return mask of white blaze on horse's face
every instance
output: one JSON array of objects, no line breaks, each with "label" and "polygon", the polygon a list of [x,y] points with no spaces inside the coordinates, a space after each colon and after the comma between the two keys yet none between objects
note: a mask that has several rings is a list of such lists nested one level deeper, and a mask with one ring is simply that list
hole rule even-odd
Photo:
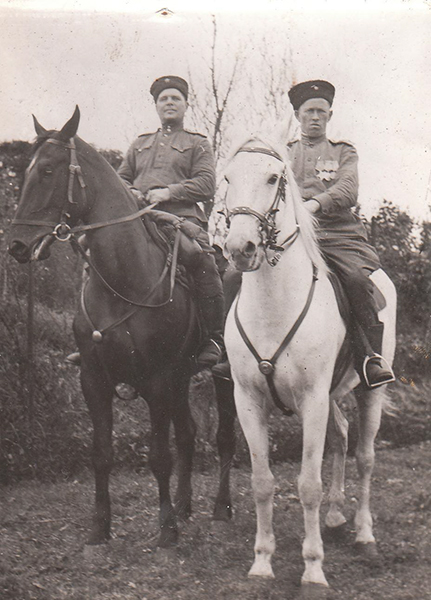
[{"label": "white blaze on horse's face", "polygon": [[[260,267],[265,257],[261,227],[261,220],[253,212],[259,213],[262,217],[266,216],[273,205],[279,189],[280,181],[284,172],[284,163],[280,160],[273,156],[255,151],[239,151],[234,157],[227,168],[225,176],[228,183],[228,189],[226,199],[226,208],[230,223],[230,229],[225,242],[224,251],[225,256],[239,271],[253,271]],[[230,215],[233,210],[242,208],[251,210],[248,214],[246,210],[237,214]]]}]

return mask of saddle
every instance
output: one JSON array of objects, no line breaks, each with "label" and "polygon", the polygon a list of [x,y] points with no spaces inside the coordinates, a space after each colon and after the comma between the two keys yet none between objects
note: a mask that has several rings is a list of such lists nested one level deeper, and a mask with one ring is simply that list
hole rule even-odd
[{"label": "saddle", "polygon": [[[335,294],[340,314],[346,326],[346,335],[340,350],[335,364],[333,378],[331,384],[330,393],[338,386],[347,370],[354,356],[352,339],[354,335],[352,314],[349,301],[337,275],[333,272],[329,272],[328,277],[333,287]],[[373,285],[374,291],[374,299],[379,311],[383,309],[386,305],[386,301],[383,295],[377,287]]]},{"label": "saddle", "polygon": [[153,210],[142,216],[142,220],[152,240],[169,256],[173,251],[176,236],[179,235],[178,250],[179,263],[177,264],[176,277],[179,283],[186,287],[193,293],[194,288],[193,279],[188,272],[187,265],[190,265],[196,255],[202,253],[202,250],[195,238],[197,234],[193,228],[198,228],[198,226],[167,212]]}]

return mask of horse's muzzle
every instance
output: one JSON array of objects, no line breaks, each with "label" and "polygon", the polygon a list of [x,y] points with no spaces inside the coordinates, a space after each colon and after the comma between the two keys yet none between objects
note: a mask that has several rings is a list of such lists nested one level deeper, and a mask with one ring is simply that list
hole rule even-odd
[{"label": "horse's muzzle", "polygon": [[17,239],[12,239],[9,245],[8,250],[9,254],[13,256],[19,263],[23,264],[35,260],[46,260],[50,255],[50,247],[55,238],[50,234],[38,239],[33,243],[29,244]]},{"label": "horse's muzzle", "polygon": [[239,271],[245,272],[257,270],[260,266],[264,255],[258,250],[261,248],[251,241],[247,241],[241,248],[229,248],[229,244],[225,245],[224,253],[226,257],[235,267]]}]

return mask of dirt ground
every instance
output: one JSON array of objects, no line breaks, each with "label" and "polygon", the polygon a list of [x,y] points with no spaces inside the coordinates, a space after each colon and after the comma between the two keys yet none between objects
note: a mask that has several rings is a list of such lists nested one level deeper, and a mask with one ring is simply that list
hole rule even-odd
[{"label": "dirt ground", "polygon": [[[146,469],[139,473],[115,472],[112,477],[113,539],[109,544],[99,547],[85,547],[85,537],[93,502],[93,480],[90,472],[75,481],[55,484],[25,483],[1,489],[0,546],[0,599],[5,600],[49,600],[53,599],[88,600],[294,600],[298,595],[302,570],[301,545],[303,522],[296,486],[299,464],[292,462],[275,465],[273,470],[276,477],[275,524],[277,547],[273,562],[275,580],[261,582],[246,579],[252,562],[255,521],[249,470],[235,467],[232,478],[234,513],[233,523],[216,525],[211,522],[212,505],[217,483],[217,469],[194,475],[194,516],[181,529],[181,539],[177,550],[156,552],[157,520],[157,489],[152,476]],[[346,490],[346,515],[350,522],[345,540],[325,544],[325,572],[331,588],[328,598],[350,600],[424,600],[431,597],[431,480],[428,473],[431,460],[431,441],[404,448],[392,449],[382,446],[377,451],[372,502],[376,536],[381,556],[380,563],[372,565],[354,552],[352,520],[356,499],[356,471],[353,459],[348,458]],[[328,482],[328,465],[324,466],[324,481]]]}]

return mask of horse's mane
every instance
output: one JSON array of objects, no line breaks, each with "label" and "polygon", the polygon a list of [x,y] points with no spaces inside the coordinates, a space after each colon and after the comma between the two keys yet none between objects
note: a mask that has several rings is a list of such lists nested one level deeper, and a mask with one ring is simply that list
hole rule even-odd
[{"label": "horse's mane", "polygon": [[327,273],[329,269],[323,257],[319,247],[317,236],[317,220],[305,207],[297,184],[294,178],[293,172],[290,165],[287,146],[277,141],[269,139],[267,136],[257,134],[248,138],[241,144],[236,149],[232,154],[230,160],[234,157],[241,148],[253,146],[255,147],[259,146],[273,151],[281,157],[286,167],[286,177],[290,195],[294,205],[294,210],[304,244],[307,252],[311,260],[320,271]]}]

